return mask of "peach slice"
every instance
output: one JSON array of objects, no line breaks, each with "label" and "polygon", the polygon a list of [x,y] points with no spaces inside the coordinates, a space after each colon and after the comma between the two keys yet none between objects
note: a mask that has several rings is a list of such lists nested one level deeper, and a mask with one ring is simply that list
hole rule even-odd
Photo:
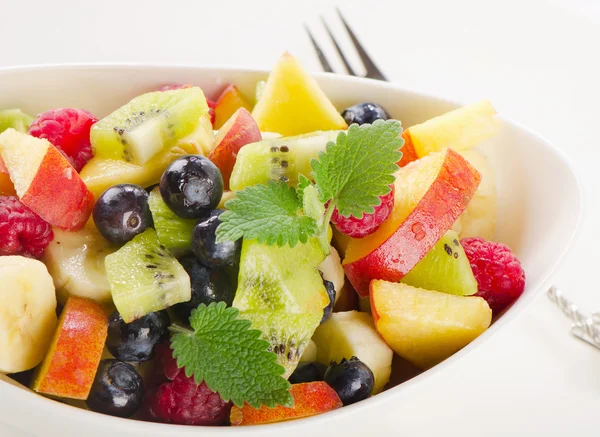
[{"label": "peach slice", "polygon": [[312,77],[291,54],[285,53],[278,61],[270,74],[252,114],[262,132],[276,132],[284,136],[293,136],[318,131],[340,130],[348,128],[346,122]]},{"label": "peach slice", "polygon": [[269,408],[265,406],[256,409],[246,404],[241,408],[234,406],[231,411],[230,416],[231,424],[235,426],[240,425],[252,425],[278,422],[312,416],[330,411],[342,407],[343,405],[336,392],[327,383],[320,381],[307,383],[295,384],[291,386],[290,392],[294,398],[294,407],[288,407],[278,406],[274,408]]},{"label": "peach slice", "polygon": [[257,142],[262,140],[261,132],[249,111],[243,107],[238,109],[224,125],[220,129],[215,139],[215,147],[208,157],[221,171],[226,190],[229,190],[229,180],[236,161],[237,154],[241,148],[247,144]]},{"label": "peach slice", "polygon": [[229,85],[221,94],[217,101],[214,109],[215,115],[214,129],[220,129],[231,117],[238,109],[243,108],[249,111],[252,111],[252,106],[235,85]]},{"label": "peach slice", "polygon": [[59,320],[59,325],[49,350],[43,362],[36,372],[32,385],[34,391],[54,396],[85,400],[88,396],[101,358],[108,330],[108,316],[103,306],[91,300],[78,297],[70,297],[67,301]]},{"label": "peach slice", "polygon": [[483,298],[459,296],[416,288],[405,284],[374,280],[371,284],[370,298],[373,317],[376,328],[389,346],[400,356],[418,367],[426,369],[444,360],[472,341],[488,328],[491,322],[492,310]]},{"label": "peach slice", "polygon": [[353,239],[348,245],[343,263],[346,275],[360,296],[367,296],[369,292],[369,284],[372,279],[381,279],[397,282],[418,263],[452,225],[458,217],[465,209],[480,182],[480,174],[461,156],[450,148],[430,155],[400,169],[396,175],[395,188],[395,206],[390,216],[375,233],[361,239]]},{"label": "peach slice", "polygon": [[94,204],[94,197],[76,171],[58,149],[45,139],[36,138],[9,128],[0,135],[0,155],[3,159],[18,196],[23,203],[45,220],[52,225],[68,231],[80,229],[85,225],[92,211]]}]

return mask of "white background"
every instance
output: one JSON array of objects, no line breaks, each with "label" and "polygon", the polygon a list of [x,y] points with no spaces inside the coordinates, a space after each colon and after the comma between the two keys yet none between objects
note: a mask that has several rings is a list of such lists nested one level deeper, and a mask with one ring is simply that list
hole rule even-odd
[{"label": "white background", "polygon": [[[337,4],[388,77],[409,88],[467,102],[490,97],[500,112],[534,129],[564,150],[572,158],[583,182],[587,202],[585,218],[576,245],[554,280],[584,309],[600,309],[600,288],[597,281],[600,211],[597,207],[600,110],[600,6],[596,0],[516,1],[419,1],[415,0],[311,1],[134,1],[17,1],[0,0],[3,21],[0,26],[0,66],[40,63],[79,62],[142,62],[216,64],[269,68],[281,51],[290,50],[314,71],[320,68],[302,26],[306,22],[323,41],[329,55],[334,53],[318,19],[322,13],[343,38],[343,33],[332,8]],[[568,336],[569,323],[543,295],[515,322],[414,394],[408,403],[393,405],[369,418],[363,429],[382,435],[439,435],[549,435],[600,436],[600,352]],[[0,436],[25,436],[0,425]]]}]

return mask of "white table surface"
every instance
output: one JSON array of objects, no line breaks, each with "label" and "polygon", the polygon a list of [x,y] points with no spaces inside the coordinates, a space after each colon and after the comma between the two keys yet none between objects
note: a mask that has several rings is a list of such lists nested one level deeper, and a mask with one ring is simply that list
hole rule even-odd
[{"label": "white table surface", "polygon": [[[490,97],[500,112],[536,130],[566,152],[574,162],[584,186],[587,203],[580,236],[554,281],[585,309],[600,309],[595,245],[600,243],[598,195],[600,92],[600,6],[596,0],[514,1],[365,1],[319,0],[288,2],[278,1],[122,1],[2,1],[0,66],[41,63],[78,62],[161,62],[270,67],[281,52],[289,49],[312,70],[321,69],[301,25],[306,21],[323,41],[329,54],[334,54],[317,17],[322,13],[336,30],[342,31],[332,8],[337,3],[388,77],[406,87],[468,102]],[[362,426],[355,423],[350,434],[372,432],[382,435],[437,435],[441,433],[464,436],[497,435],[600,436],[597,417],[600,404],[600,352],[568,336],[569,323],[543,294],[522,316],[460,362],[417,391],[409,401],[379,412]],[[0,436],[26,437],[19,431],[0,425]]]}]

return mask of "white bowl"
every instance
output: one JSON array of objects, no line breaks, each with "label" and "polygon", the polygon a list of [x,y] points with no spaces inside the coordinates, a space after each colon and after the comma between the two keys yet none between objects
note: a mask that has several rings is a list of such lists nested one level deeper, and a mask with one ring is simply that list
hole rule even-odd
[{"label": "white bowl", "polygon": [[[448,367],[468,362],[467,355],[503,327],[530,303],[535,295],[545,290],[550,284],[551,276],[565,255],[576,233],[582,209],[581,191],[578,180],[570,164],[562,153],[539,136],[509,120],[503,119],[501,133],[482,146],[497,171],[499,196],[498,240],[507,244],[515,251],[523,263],[527,279],[525,292],[517,302],[479,338],[441,364],[403,384],[360,403],[312,418],[270,425],[240,428],[202,428],[156,424],[116,418],[79,409],[40,396],[0,375],[0,421],[39,436],[49,435],[103,437],[111,433],[121,436],[228,435],[273,435],[300,436],[309,433],[321,435],[324,429],[353,430],[353,423],[363,422],[374,409],[387,408],[393,415],[393,405],[406,401],[422,382]],[[1,69],[0,74],[1,109],[16,107],[33,114],[55,107],[82,107],[101,117],[135,96],[166,83],[191,83],[201,86],[208,96],[214,96],[227,83],[235,83],[249,96],[253,96],[256,82],[266,78],[268,72],[228,68],[132,65],[66,65]],[[317,80],[338,109],[363,101],[372,101],[380,104],[407,127],[452,109],[460,105],[442,99],[412,92],[393,84],[330,74],[316,74]]]}]

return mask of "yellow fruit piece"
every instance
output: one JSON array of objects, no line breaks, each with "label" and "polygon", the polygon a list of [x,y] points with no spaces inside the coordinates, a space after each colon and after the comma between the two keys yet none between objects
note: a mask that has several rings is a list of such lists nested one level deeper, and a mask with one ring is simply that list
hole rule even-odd
[{"label": "yellow fruit piece", "polygon": [[379,393],[390,379],[393,352],[390,348],[381,338],[375,329],[371,315],[363,312],[352,311],[333,313],[330,319],[318,327],[312,338],[317,348],[317,361],[327,365],[332,361],[340,362],[342,358],[350,359],[353,355],[365,363],[373,372],[375,377],[374,394]]},{"label": "yellow fruit piece", "polygon": [[485,100],[449,112],[409,128],[412,143],[418,157],[423,157],[431,153],[450,147],[456,151],[466,150],[491,137],[497,132],[498,126],[496,111],[489,100]]},{"label": "yellow fruit piece", "polygon": [[466,209],[453,225],[453,229],[459,234],[459,238],[479,237],[489,240],[494,240],[496,231],[497,213],[498,213],[496,179],[495,172],[489,160],[480,152],[474,149],[470,149],[460,153],[481,175],[481,181],[479,186]]},{"label": "yellow fruit piece", "polygon": [[97,199],[105,190],[114,185],[124,183],[136,184],[145,187],[158,183],[162,174],[171,162],[182,156],[193,154],[207,155],[212,150],[213,142],[213,134],[208,113],[200,119],[198,127],[193,133],[179,141],[175,147],[152,158],[143,167],[120,160],[116,160],[97,157],[92,158],[81,171],[80,176]]},{"label": "yellow fruit piece", "polygon": [[224,191],[221,199],[218,206],[216,207],[219,209],[226,209],[225,204],[227,202],[232,199],[236,198],[236,193],[233,191]]},{"label": "yellow fruit piece", "polygon": [[468,344],[488,328],[491,322],[492,312],[486,301],[479,297],[465,297],[416,288],[405,284],[374,280],[371,284],[371,306],[376,328],[386,342],[398,355],[417,366],[425,369],[433,366],[444,360]]},{"label": "yellow fruit piece", "polygon": [[317,83],[292,55],[285,53],[278,61],[268,78],[261,96],[252,113],[261,131],[276,132],[284,136],[291,136],[318,131],[337,130],[346,129],[347,125],[337,110],[321,89]]},{"label": "yellow fruit piece", "polygon": [[55,289],[50,275],[42,262],[20,256],[0,256],[0,373],[14,373],[28,370],[38,365],[42,361],[51,342],[53,333],[57,326]]}]

